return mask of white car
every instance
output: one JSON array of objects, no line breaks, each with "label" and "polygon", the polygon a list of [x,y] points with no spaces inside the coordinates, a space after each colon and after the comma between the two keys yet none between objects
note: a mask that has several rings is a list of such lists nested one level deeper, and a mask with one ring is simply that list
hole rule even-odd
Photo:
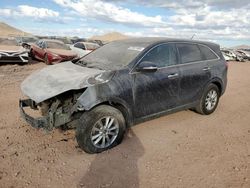
[{"label": "white car", "polygon": [[235,61],[237,58],[236,54],[232,51],[223,49],[224,50],[221,50],[222,53],[226,61]]},{"label": "white car", "polygon": [[89,42],[78,42],[72,45],[70,45],[70,48],[74,51],[80,56],[78,57],[82,57],[96,49],[100,47],[98,44]]},{"label": "white car", "polygon": [[0,64],[5,63],[19,63],[23,64],[24,63],[28,63],[28,50],[19,44],[18,43],[15,38],[0,38]]}]

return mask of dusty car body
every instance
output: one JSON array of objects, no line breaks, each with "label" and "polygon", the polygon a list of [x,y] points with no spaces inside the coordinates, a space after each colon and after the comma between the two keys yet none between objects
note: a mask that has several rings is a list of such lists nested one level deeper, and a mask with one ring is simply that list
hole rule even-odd
[{"label": "dusty car body", "polygon": [[55,64],[65,61],[69,61],[74,59],[78,57],[76,53],[74,52],[66,45],[61,41],[57,40],[47,39],[42,39],[33,44],[30,45],[30,56],[33,58],[43,61],[48,65]]},{"label": "dusty car body", "polygon": [[[227,65],[217,44],[206,42],[161,38],[139,38],[113,42],[102,47],[85,56],[75,64],[68,62],[47,67],[38,72],[34,73],[24,80],[21,86],[22,92],[27,98],[19,101],[21,116],[34,127],[49,130],[63,126],[70,127],[76,127],[76,136],[79,146],[88,153],[98,153],[113,147],[121,142],[125,129],[138,123],[166,114],[172,113],[180,110],[192,108],[202,114],[211,114],[216,108],[220,97],[225,91],[227,83]],[[28,107],[37,110],[41,110],[43,116],[39,118],[33,118],[24,111]]]},{"label": "dusty car body", "polygon": [[15,39],[1,38],[0,39],[0,62],[5,63],[28,63],[28,50],[24,48],[20,45],[18,43]]},{"label": "dusty car body", "polygon": [[78,56],[82,57],[91,52],[94,50],[95,50],[100,47],[98,44],[89,42],[78,42],[72,45],[70,45],[70,48],[75,52],[79,55]]}]

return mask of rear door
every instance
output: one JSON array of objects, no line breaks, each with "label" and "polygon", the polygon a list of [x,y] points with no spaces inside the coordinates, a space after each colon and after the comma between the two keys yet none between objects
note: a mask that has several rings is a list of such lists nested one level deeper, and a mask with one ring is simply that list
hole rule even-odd
[{"label": "rear door", "polygon": [[161,45],[154,47],[145,55],[137,66],[144,62],[150,62],[157,66],[158,70],[154,72],[133,72],[132,74],[134,81],[133,85],[134,105],[134,113],[136,118],[140,118],[154,114],[171,109],[179,105],[179,72],[177,58],[178,60],[176,48],[174,44],[161,44]]},{"label": "rear door", "polygon": [[180,98],[182,105],[190,104],[190,103],[198,101],[200,98],[203,90],[205,86],[208,82],[210,80],[211,76],[210,68],[207,62],[198,45],[197,44],[187,43],[178,43],[176,45],[179,52],[180,58],[180,92]]}]

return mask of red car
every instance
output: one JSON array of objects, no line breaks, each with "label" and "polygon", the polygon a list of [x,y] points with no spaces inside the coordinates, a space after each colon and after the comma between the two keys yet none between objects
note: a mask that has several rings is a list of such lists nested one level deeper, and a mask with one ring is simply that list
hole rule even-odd
[{"label": "red car", "polygon": [[42,40],[40,40],[35,43],[30,45],[30,56],[33,58],[43,61],[47,64],[49,65],[52,64],[56,64],[65,61],[69,61],[74,59],[78,57],[78,55],[70,49],[70,47],[58,40],[44,39]]}]

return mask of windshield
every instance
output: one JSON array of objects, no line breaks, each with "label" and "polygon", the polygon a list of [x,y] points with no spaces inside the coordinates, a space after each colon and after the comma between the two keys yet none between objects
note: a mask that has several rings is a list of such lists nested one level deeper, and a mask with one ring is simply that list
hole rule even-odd
[{"label": "windshield", "polygon": [[47,44],[47,48],[57,49],[61,49],[70,50],[70,48],[66,45],[61,43],[48,41],[45,43]]},{"label": "windshield", "polygon": [[14,39],[0,39],[0,45],[14,46],[17,46],[18,45],[16,40]]},{"label": "windshield", "polygon": [[97,49],[91,53],[83,57],[78,63],[80,65],[85,66],[91,68],[97,68],[105,70],[112,70],[126,66],[140,54],[148,44],[143,42],[134,42],[132,40],[128,41],[118,41],[107,44]]}]

